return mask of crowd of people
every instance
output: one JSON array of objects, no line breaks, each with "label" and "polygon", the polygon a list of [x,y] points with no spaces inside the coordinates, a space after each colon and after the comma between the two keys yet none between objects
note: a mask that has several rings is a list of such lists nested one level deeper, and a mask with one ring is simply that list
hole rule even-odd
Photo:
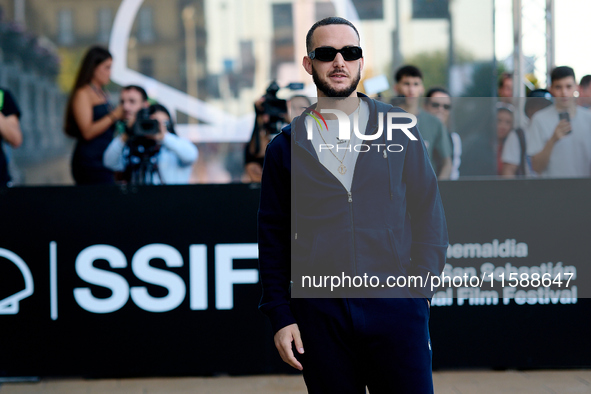
[{"label": "crowd of people", "polygon": [[[71,172],[76,185],[128,183],[151,184],[187,184],[199,154],[195,144],[176,135],[172,117],[164,105],[150,100],[145,90],[139,86],[132,85],[121,88],[119,104],[113,107],[105,89],[110,82],[112,57],[106,48],[96,46],[89,49],[82,62],[66,107],[65,132],[76,140],[71,162]],[[513,77],[511,73],[502,73],[499,79],[496,107],[496,137],[491,148],[496,156],[496,175],[504,177],[591,177],[591,75],[585,75],[578,84],[573,68],[563,66],[553,69],[548,87],[531,91],[524,105],[513,96]],[[447,88],[439,86],[424,88],[422,71],[414,65],[404,65],[394,73],[394,98],[391,103],[416,116],[434,170],[440,180],[454,180],[460,178],[463,152],[461,130],[455,130],[454,107],[468,99],[453,98]],[[256,120],[251,138],[244,147],[244,181],[260,183],[266,146],[282,128],[312,104],[309,98],[298,94],[285,102],[267,94],[255,103]],[[10,90],[0,88],[0,143],[5,142],[16,148],[23,142],[19,123],[20,111]],[[6,154],[0,148],[0,185],[11,185]],[[526,120],[517,124],[516,114],[523,107]]]},{"label": "crowd of people", "polygon": [[[561,66],[554,69],[551,74],[548,89],[537,89],[530,92],[523,105],[513,94],[513,78],[511,73],[504,73],[499,77],[498,98],[496,105],[496,137],[494,144],[496,159],[496,174],[505,178],[528,177],[562,178],[569,177],[591,177],[591,80],[591,76],[587,75],[577,84],[575,73],[571,67]],[[395,92],[400,96],[392,103],[417,116],[418,127],[423,137],[435,171],[440,179],[459,179],[462,155],[462,141],[459,134],[452,128],[452,103],[466,103],[465,99],[452,100],[448,91],[442,87],[432,87],[424,96],[423,75],[417,67],[409,65],[400,68],[395,75]],[[527,120],[522,124],[516,124],[515,112],[522,106]],[[423,97],[423,105],[418,104]]]},{"label": "crowd of people", "polygon": [[[587,75],[577,84],[574,69],[564,66],[553,69],[548,89],[536,89],[530,92],[524,103],[513,95],[513,77],[511,73],[502,73],[499,79],[497,100],[488,102],[494,105],[496,129],[496,136],[489,147],[494,153],[494,174],[505,178],[528,177],[561,178],[591,176],[591,92],[591,76]],[[414,65],[406,65],[395,71],[394,98],[391,103],[416,116],[418,127],[423,138],[434,170],[440,180],[457,180],[461,175],[463,146],[461,134],[454,130],[453,113],[454,107],[466,104],[470,98],[453,98],[446,88],[439,86],[429,88],[426,93],[421,70]],[[251,140],[246,149],[246,168],[251,181],[260,181],[265,144],[274,136],[265,129],[265,115],[261,107],[264,97],[256,103],[257,119]],[[515,114],[522,106],[525,117],[518,125]],[[294,106],[302,109],[309,104],[309,99]],[[284,123],[289,123],[293,117],[287,115]],[[487,136],[477,136],[483,141],[487,141]],[[300,96],[294,96],[294,100],[301,100]],[[256,168],[256,173],[252,172],[251,168]],[[257,152],[255,158],[251,152]]]},{"label": "crowd of people", "polygon": [[[589,106],[587,89],[591,76],[584,76],[578,85],[574,70],[566,65],[554,69],[551,74],[548,90],[539,89],[532,91],[524,106],[524,111],[527,118],[527,123],[506,134],[507,126],[502,126],[502,122],[513,122],[513,106],[508,102],[506,106],[499,106],[497,112],[498,120],[497,125],[499,174],[508,177],[521,176],[537,176],[546,178],[587,177],[591,176],[591,113]],[[575,97],[579,90],[579,98]]]}]

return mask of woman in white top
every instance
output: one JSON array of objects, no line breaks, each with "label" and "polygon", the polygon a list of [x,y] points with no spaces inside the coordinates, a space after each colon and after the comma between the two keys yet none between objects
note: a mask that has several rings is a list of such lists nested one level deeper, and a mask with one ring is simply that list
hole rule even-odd
[{"label": "woman in white top", "polygon": [[104,165],[114,171],[124,172],[124,177],[128,182],[144,184],[188,184],[192,170],[192,166],[198,157],[197,147],[189,141],[179,137],[176,133],[168,110],[160,104],[153,104],[147,109],[151,119],[157,120],[159,124],[159,133],[148,136],[131,138],[125,133],[114,139],[107,148],[103,157]]}]

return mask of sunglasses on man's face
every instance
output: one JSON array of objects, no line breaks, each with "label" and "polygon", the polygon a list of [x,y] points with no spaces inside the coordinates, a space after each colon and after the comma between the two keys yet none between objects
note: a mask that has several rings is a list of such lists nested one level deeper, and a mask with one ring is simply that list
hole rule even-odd
[{"label": "sunglasses on man's face", "polygon": [[360,59],[362,56],[362,48],[355,46],[348,46],[338,50],[332,47],[320,47],[309,53],[308,56],[313,60],[315,59],[320,61],[325,62],[333,61],[338,53],[341,53],[345,61],[354,61]]},{"label": "sunglasses on man's face", "polygon": [[451,109],[451,105],[449,104],[444,104],[433,102],[430,103],[430,104],[433,109],[438,109],[441,107],[442,107],[446,110],[450,110]]}]

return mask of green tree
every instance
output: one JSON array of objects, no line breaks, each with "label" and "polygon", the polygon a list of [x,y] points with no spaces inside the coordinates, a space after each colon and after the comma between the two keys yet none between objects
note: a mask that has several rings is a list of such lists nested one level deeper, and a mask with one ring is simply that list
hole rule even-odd
[{"label": "green tree", "polygon": [[[419,68],[422,72],[426,89],[436,86],[440,86],[447,87],[448,71],[448,53],[443,50],[438,51],[422,52],[406,59],[405,58],[404,64],[410,64]],[[474,58],[472,54],[460,48],[455,52],[455,63],[458,65],[472,62]],[[393,70],[392,75],[397,71]]]},{"label": "green tree", "polygon": [[448,62],[448,55],[443,51],[438,51],[436,52],[428,52],[420,53],[412,57],[408,58],[405,64],[410,64],[419,68],[423,74],[423,80],[425,88],[427,89],[434,86],[447,86]]}]

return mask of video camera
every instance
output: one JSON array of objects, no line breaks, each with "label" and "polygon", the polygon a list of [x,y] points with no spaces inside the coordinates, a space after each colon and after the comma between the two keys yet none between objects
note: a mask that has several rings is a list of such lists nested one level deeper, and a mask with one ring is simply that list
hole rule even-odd
[{"label": "video camera", "polygon": [[[263,106],[263,114],[269,115],[269,121],[265,123],[263,127],[267,130],[268,134],[273,135],[279,134],[283,123],[286,123],[288,114],[287,101],[282,99],[277,98],[277,93],[280,88],[276,81],[273,81],[266,90],[265,99]],[[286,88],[293,90],[298,90],[303,89],[303,83],[291,83]]]},{"label": "video camera", "polygon": [[154,119],[150,119],[149,109],[143,108],[137,113],[135,122],[132,126],[127,128],[126,132],[130,138],[144,138],[150,136],[157,135],[160,131],[160,125],[158,120]]},{"label": "video camera", "polygon": [[154,175],[158,175],[161,181],[157,160],[157,156],[162,145],[152,137],[160,132],[160,122],[155,119],[150,119],[150,108],[143,108],[137,113],[135,122],[132,126],[126,127],[125,131],[129,138],[127,142],[127,146],[129,150],[128,157],[129,162],[124,173],[125,179],[132,184],[152,184]]}]

